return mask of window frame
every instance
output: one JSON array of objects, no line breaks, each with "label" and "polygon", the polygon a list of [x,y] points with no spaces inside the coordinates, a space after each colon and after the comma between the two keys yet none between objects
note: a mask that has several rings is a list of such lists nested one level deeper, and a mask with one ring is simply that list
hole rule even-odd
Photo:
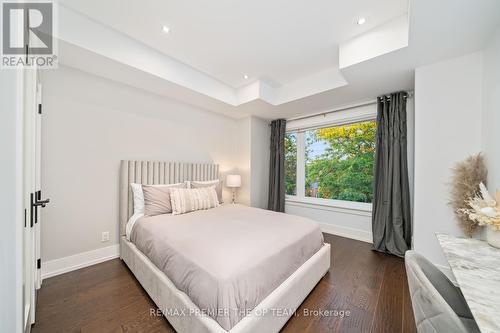
[{"label": "window frame", "polygon": [[329,117],[325,115],[314,117],[306,122],[297,122],[296,125],[292,121],[289,128],[288,123],[286,133],[297,133],[297,146],[296,195],[285,195],[285,201],[287,204],[332,210],[346,210],[352,212],[358,212],[364,215],[372,212],[372,203],[357,202],[344,200],[307,197],[305,194],[305,150],[306,146],[305,137],[305,131],[323,128],[341,126],[370,121],[376,121],[376,109],[371,107],[368,111],[358,110],[351,111],[350,116],[345,112],[335,112]]}]

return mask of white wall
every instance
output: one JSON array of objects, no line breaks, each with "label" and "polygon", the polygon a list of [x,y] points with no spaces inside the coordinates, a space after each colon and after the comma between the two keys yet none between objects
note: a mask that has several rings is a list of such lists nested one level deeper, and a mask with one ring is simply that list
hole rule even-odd
[{"label": "white wall", "polygon": [[[241,135],[235,120],[199,109],[66,67],[61,67],[57,70],[43,72],[43,96],[44,102],[42,156],[42,177],[44,196],[51,199],[51,203],[42,212],[42,261],[52,260],[112,245],[118,243],[118,182],[119,164],[121,159],[154,160],[219,163],[224,174],[239,166],[235,157]],[[105,243],[100,241],[102,231],[110,231],[110,241]],[[225,192],[225,200],[229,201],[229,191]]]},{"label": "white wall", "polygon": [[323,232],[325,232],[341,236],[368,242],[372,242],[371,211],[356,211],[333,207],[307,204],[292,202],[286,202],[285,207],[286,213],[307,217],[312,219],[318,222]]},{"label": "white wall", "polygon": [[22,290],[23,284],[22,234],[24,225],[23,218],[22,155],[23,151],[22,130],[22,101],[23,81],[22,72],[18,70],[4,70],[0,74],[0,182],[1,186],[0,195],[0,209],[2,216],[0,220],[1,231],[0,236],[0,332],[22,332],[23,322]]},{"label": "white wall", "polygon": [[482,119],[481,115],[482,103],[482,53],[475,53],[427,66],[417,68],[415,74],[415,178],[414,207],[414,249],[436,264],[447,265],[434,233],[439,232],[462,235],[451,208],[447,203],[449,199],[451,169],[455,163],[461,161],[470,155],[480,152],[482,148],[481,135]]},{"label": "white wall", "polygon": [[257,117],[252,116],[237,120],[236,131],[237,135],[234,139],[237,146],[235,155],[237,167],[235,173],[240,174],[242,178],[242,188],[237,190],[237,202],[259,208],[267,208],[269,176],[269,164],[270,132],[269,122]]},{"label": "white wall", "polygon": [[271,137],[271,131],[268,121],[257,117],[251,116],[237,121],[236,130],[237,135],[234,139],[237,146],[235,154],[238,166],[235,172],[241,175],[242,188],[238,189],[236,201],[240,203],[254,207],[263,208],[267,208],[267,197],[269,189],[269,149]]},{"label": "white wall", "polygon": [[488,170],[488,186],[491,193],[495,190],[500,190],[500,29],[499,29],[483,53],[483,112],[483,150],[485,154]]},{"label": "white wall", "polygon": [[237,190],[236,202],[247,205],[251,205],[251,163],[250,158],[251,152],[250,121],[251,121],[250,117],[236,120],[236,131],[235,135],[232,139],[236,145],[236,149],[234,156],[237,167],[234,173],[241,175],[242,181],[242,187]]},{"label": "white wall", "polygon": [[250,196],[251,207],[267,208],[268,200],[269,181],[270,143],[270,127],[268,121],[255,117],[250,117],[250,169],[251,173]]}]

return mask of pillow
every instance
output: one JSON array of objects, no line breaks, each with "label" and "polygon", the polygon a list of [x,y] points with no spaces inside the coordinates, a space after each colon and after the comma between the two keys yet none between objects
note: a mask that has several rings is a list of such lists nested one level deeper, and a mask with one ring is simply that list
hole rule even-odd
[{"label": "pillow", "polygon": [[144,198],[144,215],[148,216],[152,216],[164,214],[168,214],[172,213],[171,201],[170,196],[170,190],[173,188],[181,188],[185,187],[184,184],[173,184],[171,185],[163,186],[159,186],[143,185],[142,187]]},{"label": "pillow", "polygon": [[[129,185],[131,185],[133,196],[133,214],[144,214],[144,196],[142,186],[144,185],[136,183],[132,183]],[[160,187],[170,187],[175,186],[184,187],[188,186],[188,182],[183,182],[185,183],[167,184],[149,185],[147,186]]]},{"label": "pillow", "polygon": [[213,208],[219,206],[217,195],[214,185],[209,187],[205,187],[192,189],[175,188],[171,188],[170,195],[171,198],[172,214],[177,215],[197,210],[201,210]]},{"label": "pillow", "polygon": [[133,196],[133,210],[134,214],[143,214],[144,212],[144,197],[142,188],[142,184],[133,183],[129,184],[131,185]]},{"label": "pillow", "polygon": [[222,198],[222,183],[218,178],[217,180],[205,181],[192,181],[190,182],[191,186],[191,188],[198,188],[214,186],[217,194],[219,204],[223,203]]}]

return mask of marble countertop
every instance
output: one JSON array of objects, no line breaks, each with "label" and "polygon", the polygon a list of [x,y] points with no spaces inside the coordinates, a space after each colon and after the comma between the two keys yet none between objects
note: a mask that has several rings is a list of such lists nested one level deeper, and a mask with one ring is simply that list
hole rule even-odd
[{"label": "marble countertop", "polygon": [[436,235],[453,272],[458,284],[482,333],[487,333],[500,332],[500,250],[489,245],[487,242],[475,239],[460,238],[444,234],[438,234]]}]

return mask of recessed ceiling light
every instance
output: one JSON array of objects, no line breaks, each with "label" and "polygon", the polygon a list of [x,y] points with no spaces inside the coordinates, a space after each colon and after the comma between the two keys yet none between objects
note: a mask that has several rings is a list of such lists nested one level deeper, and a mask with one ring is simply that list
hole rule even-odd
[{"label": "recessed ceiling light", "polygon": [[243,76],[245,80],[250,78],[249,77],[248,75],[247,75],[245,75]]},{"label": "recessed ceiling light", "polygon": [[170,32],[170,28],[168,26],[164,25],[162,27],[162,31],[167,34]]},{"label": "recessed ceiling light", "polygon": [[360,17],[358,18],[356,23],[359,25],[362,25],[366,23],[366,18],[362,17]]}]

